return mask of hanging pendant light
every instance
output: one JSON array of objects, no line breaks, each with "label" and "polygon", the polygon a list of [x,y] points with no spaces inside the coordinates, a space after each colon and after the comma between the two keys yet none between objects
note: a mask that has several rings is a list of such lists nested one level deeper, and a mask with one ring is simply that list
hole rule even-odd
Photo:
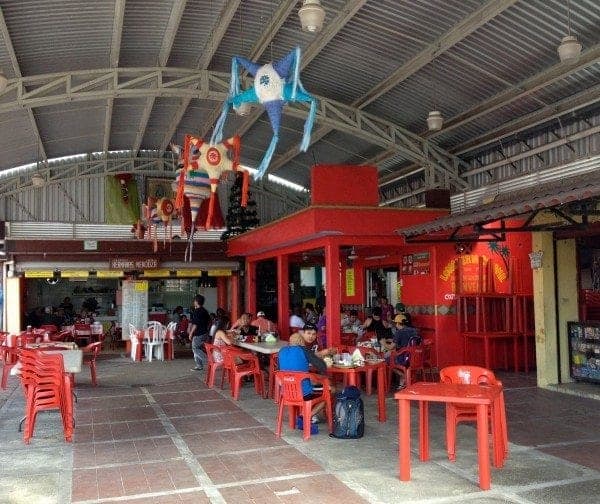
[{"label": "hanging pendant light", "polygon": [[40,187],[44,186],[45,182],[45,180],[43,176],[39,173],[35,173],[31,178],[32,185],[35,187]]},{"label": "hanging pendant light", "polygon": [[571,35],[566,35],[562,40],[560,45],[558,46],[557,51],[561,62],[572,62],[576,61],[579,57],[582,49],[582,44],[578,41],[576,37]]},{"label": "hanging pendant light", "polygon": [[578,41],[577,37],[571,34],[571,21],[570,0],[567,3],[567,28],[568,34],[562,38],[561,42],[557,49],[558,54],[561,62],[574,62],[579,58],[582,48],[582,44]]},{"label": "hanging pendant light", "polygon": [[43,176],[40,172],[40,160],[39,162],[40,154],[39,144],[38,142],[38,147],[36,165],[36,172],[32,175],[31,180],[33,186],[36,187],[40,187],[44,186],[45,182],[45,178]]},{"label": "hanging pendant light", "polygon": [[433,132],[441,130],[443,123],[443,118],[442,113],[438,110],[437,105],[436,77],[437,76],[435,61],[433,61],[432,64],[431,89],[431,96],[433,104],[433,110],[429,112],[426,120],[429,132]]},{"label": "hanging pendant light", "polygon": [[0,93],[4,92],[7,87],[8,81],[7,77],[0,71]]},{"label": "hanging pendant light", "polygon": [[321,5],[320,0],[304,0],[302,6],[299,10],[298,13],[303,31],[312,32],[317,32],[321,31],[325,17],[325,11]]},{"label": "hanging pendant light", "polygon": [[428,112],[427,124],[429,131],[437,131],[441,130],[443,123],[443,117],[440,111],[436,110]]}]

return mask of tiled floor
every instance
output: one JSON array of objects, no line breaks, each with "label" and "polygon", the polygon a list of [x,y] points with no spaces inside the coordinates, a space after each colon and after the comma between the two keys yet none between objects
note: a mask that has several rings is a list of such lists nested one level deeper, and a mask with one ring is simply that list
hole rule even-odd
[{"label": "tiled floor", "polygon": [[[282,439],[273,436],[276,412],[274,402],[257,397],[250,383],[243,388],[239,402],[232,401],[228,390],[206,389],[202,374],[189,371],[191,359],[171,362],[135,363],[117,356],[99,361],[99,388],[89,387],[89,376],[78,376],[75,437],[73,445],[62,441],[58,414],[41,414],[30,446],[24,445],[15,427],[23,407],[21,391],[14,386],[0,410],[0,503],[89,503],[94,502],[169,503],[236,503],[441,502],[513,502],[517,503],[592,502],[600,492],[600,436],[597,427],[600,417],[600,401],[535,388],[533,375],[504,374],[511,455],[502,469],[492,469],[492,490],[482,493],[477,484],[477,460],[473,426],[459,425],[456,463],[449,463],[445,453],[443,408],[431,407],[431,461],[418,462],[416,433],[413,429],[412,481],[405,483],[398,481],[396,406],[391,394],[387,400],[388,422],[377,422],[375,396],[364,396],[366,412],[366,434],[361,440],[335,440],[321,432],[305,443],[299,431],[290,430],[285,421]],[[416,407],[412,415],[416,426]]]}]

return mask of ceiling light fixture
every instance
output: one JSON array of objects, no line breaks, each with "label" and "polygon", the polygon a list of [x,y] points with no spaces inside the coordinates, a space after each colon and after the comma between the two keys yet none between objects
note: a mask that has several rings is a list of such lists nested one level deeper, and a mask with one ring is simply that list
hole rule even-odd
[{"label": "ceiling light fixture", "polygon": [[347,258],[350,260],[355,260],[359,257],[354,247],[355,246],[353,246],[350,251]]},{"label": "ceiling light fixture", "polygon": [[440,111],[435,110],[428,113],[427,123],[429,131],[438,131],[442,129],[443,121],[443,117]]},{"label": "ceiling light fixture", "polygon": [[36,172],[32,175],[31,180],[33,186],[36,187],[43,187],[45,183],[45,179],[44,178],[41,174]]},{"label": "ceiling light fixture", "polygon": [[6,76],[0,71],[0,93],[4,92],[6,89],[8,84],[8,80]]},{"label": "ceiling light fixture", "polygon": [[577,37],[571,34],[571,21],[570,0],[567,3],[567,22],[568,34],[562,38],[561,42],[557,49],[558,54],[561,62],[574,62],[579,58],[582,48],[582,44],[578,41]]},{"label": "ceiling light fixture", "polygon": [[304,0],[302,6],[299,10],[298,13],[303,31],[311,32],[315,33],[321,31],[325,17],[325,11],[321,5],[320,0]]},{"label": "ceiling light fixture", "polygon": [[437,108],[436,78],[436,69],[435,64],[432,68],[432,75],[431,80],[432,88],[431,90],[432,92],[433,110],[428,113],[427,121],[428,130],[433,132],[438,131],[442,129],[443,121],[443,117],[441,112]]}]

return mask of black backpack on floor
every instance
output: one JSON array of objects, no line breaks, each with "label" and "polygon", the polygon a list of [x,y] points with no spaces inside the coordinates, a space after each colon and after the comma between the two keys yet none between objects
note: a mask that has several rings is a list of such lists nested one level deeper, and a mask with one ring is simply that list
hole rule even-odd
[{"label": "black backpack on floor", "polygon": [[364,433],[364,405],[360,395],[360,390],[354,386],[348,386],[341,392],[337,394],[333,414],[333,431],[329,436],[342,439],[355,439],[363,437]]}]

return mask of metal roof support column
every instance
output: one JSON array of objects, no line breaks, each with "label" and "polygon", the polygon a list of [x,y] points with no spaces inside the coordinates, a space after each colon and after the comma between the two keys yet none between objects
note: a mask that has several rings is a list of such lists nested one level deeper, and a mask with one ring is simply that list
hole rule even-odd
[{"label": "metal roof support column", "polygon": [[289,256],[287,255],[281,254],[276,256],[277,268],[277,301],[278,305],[277,316],[277,323],[280,335],[287,335],[287,339],[289,339],[289,312],[290,308],[289,303],[288,283],[289,279]]},{"label": "metal roof support column", "polygon": [[342,284],[341,280],[340,261],[340,244],[336,241],[328,241],[324,248],[326,275],[325,283],[326,297],[326,330],[327,340],[326,345],[329,347],[340,343],[340,335],[341,319],[340,315],[341,295]]}]

